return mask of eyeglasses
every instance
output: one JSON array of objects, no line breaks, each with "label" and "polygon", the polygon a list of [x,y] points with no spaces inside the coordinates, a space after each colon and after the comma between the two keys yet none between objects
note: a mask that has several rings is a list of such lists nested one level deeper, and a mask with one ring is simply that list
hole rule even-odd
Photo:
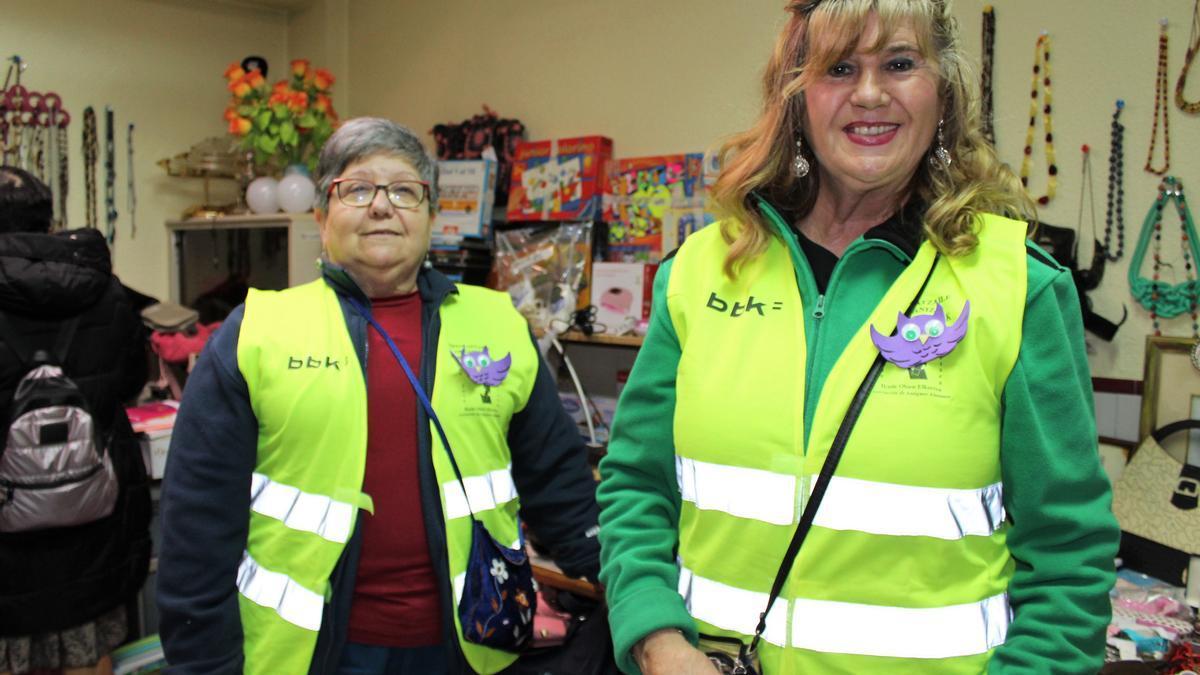
[{"label": "eyeglasses", "polygon": [[429,184],[423,181],[407,180],[396,181],[386,185],[373,184],[369,181],[358,179],[343,179],[333,180],[329,188],[331,193],[336,190],[339,201],[345,206],[359,208],[368,206],[374,199],[379,190],[384,190],[390,203],[397,208],[406,209],[415,209],[429,198]]}]

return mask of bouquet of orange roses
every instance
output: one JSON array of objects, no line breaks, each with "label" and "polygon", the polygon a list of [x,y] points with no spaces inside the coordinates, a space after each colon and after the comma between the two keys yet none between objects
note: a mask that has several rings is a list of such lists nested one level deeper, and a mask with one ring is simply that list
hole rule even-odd
[{"label": "bouquet of orange roses", "polygon": [[255,68],[245,71],[239,63],[231,64],[224,73],[232,98],[224,114],[230,133],[241,138],[240,148],[252,151],[257,165],[269,165],[278,170],[293,164],[303,164],[313,171],[321,148],[337,125],[337,116],[329,96],[335,78],[325,69],[311,67],[309,60],[299,59],[291,61],[289,77],[269,88],[261,72]]}]

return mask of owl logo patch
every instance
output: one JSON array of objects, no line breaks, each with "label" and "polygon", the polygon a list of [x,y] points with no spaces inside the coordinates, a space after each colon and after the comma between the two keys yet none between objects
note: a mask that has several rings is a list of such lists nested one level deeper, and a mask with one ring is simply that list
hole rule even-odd
[{"label": "owl logo patch", "polygon": [[909,368],[930,362],[951,352],[959,343],[966,333],[969,313],[969,301],[966,301],[958,319],[953,325],[947,325],[943,306],[938,302],[933,314],[915,315],[911,318],[902,313],[898,313],[897,334],[893,336],[883,336],[871,325],[871,337],[884,359],[902,368]]},{"label": "owl logo patch", "polygon": [[511,367],[511,353],[501,359],[493,360],[486,346],[480,351],[467,352],[464,346],[458,355],[451,351],[452,357],[472,382],[485,387],[484,391],[481,397],[483,403],[492,403],[489,394],[491,388],[498,386],[504,381]]}]

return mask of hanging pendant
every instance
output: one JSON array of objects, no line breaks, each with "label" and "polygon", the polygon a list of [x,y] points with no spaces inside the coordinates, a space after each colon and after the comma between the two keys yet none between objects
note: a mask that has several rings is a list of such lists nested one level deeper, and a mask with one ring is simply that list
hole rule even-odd
[{"label": "hanging pendant", "polygon": [[792,171],[796,178],[803,178],[807,176],[811,169],[809,162],[803,155],[797,152],[793,160],[792,167]]}]

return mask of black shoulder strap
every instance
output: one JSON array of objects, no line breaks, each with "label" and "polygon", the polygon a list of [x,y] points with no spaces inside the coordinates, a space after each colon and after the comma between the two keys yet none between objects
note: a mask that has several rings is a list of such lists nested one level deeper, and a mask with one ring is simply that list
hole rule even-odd
[{"label": "black shoulder strap", "polygon": [[[772,586],[767,605],[762,613],[749,649],[752,653],[756,650],[757,644],[766,628],[767,617],[787,578],[802,544],[813,524],[819,505],[822,500],[851,433],[870,393],[885,363],[883,356],[878,354],[851,402],[835,436],[801,517],[794,535],[784,556]],[[940,258],[940,254],[936,254],[925,279],[909,306],[905,314],[911,314],[929,282]]]},{"label": "black shoulder strap", "polygon": [[[6,313],[0,311],[0,338],[3,342],[13,353],[22,365],[30,365],[36,353],[36,348],[14,327]],[[79,314],[60,324],[53,348],[52,354],[58,365],[64,364],[76,331],[79,321]]]},{"label": "black shoulder strap", "polygon": [[20,364],[24,365],[30,362],[32,355],[32,348],[13,326],[6,313],[0,311],[0,340],[3,340],[4,345],[10,349]]}]

